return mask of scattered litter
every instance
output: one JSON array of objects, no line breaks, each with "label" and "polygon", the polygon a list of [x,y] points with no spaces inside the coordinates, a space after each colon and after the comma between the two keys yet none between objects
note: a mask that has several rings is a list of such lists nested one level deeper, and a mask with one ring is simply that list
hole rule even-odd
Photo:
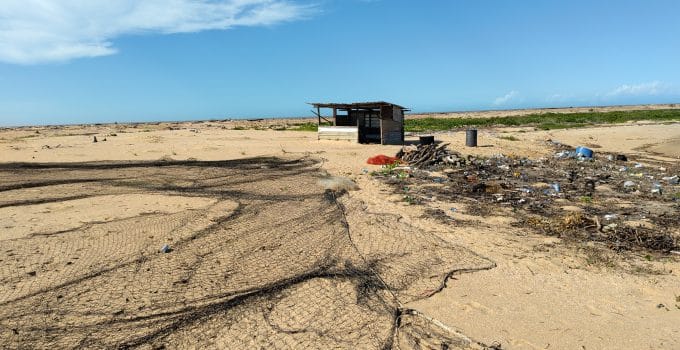
[{"label": "scattered litter", "polygon": [[636,168],[644,168],[644,167],[641,163],[637,163],[633,166]]},{"label": "scattered litter", "polygon": [[557,152],[554,157],[557,159],[562,159],[573,158],[575,155],[576,154],[570,151],[565,150],[563,151]]},{"label": "scattered litter", "polygon": [[[643,169],[638,167],[636,173],[631,173],[629,167],[613,163],[607,159],[623,159],[618,155],[587,158],[588,153],[580,148],[577,156],[575,149],[567,145],[552,143],[555,147],[554,157],[532,159],[511,155],[496,154],[489,156],[463,155],[444,146],[429,145],[405,146],[396,156],[410,166],[402,171],[399,167],[388,167],[372,174],[390,184],[410,204],[417,204],[420,198],[452,203],[470,201],[475,204],[467,207],[466,215],[498,215],[508,208],[519,219],[516,225],[527,225],[545,234],[585,241],[602,242],[615,251],[643,249],[666,253],[678,249],[678,242],[672,230],[680,224],[680,218],[671,214],[680,197],[675,182],[677,178],[668,175],[678,173],[678,167],[667,165],[668,171],[660,172],[658,163],[652,162]],[[631,202],[635,207],[646,209],[637,211],[615,205],[619,201]],[[565,206],[575,207],[572,218],[563,218]],[[654,227],[634,226],[639,219],[648,222]],[[631,222],[617,222],[622,216]],[[664,184],[663,192],[655,183]],[[592,205],[596,197],[598,205]]]},{"label": "scattered litter", "polygon": [[662,193],[662,188],[661,184],[657,183],[654,183],[651,192],[652,194],[656,194],[661,195]]},{"label": "scattered litter", "polygon": [[449,211],[456,212],[457,212],[457,208],[453,207],[449,209],[451,210]]},{"label": "scattered litter", "polygon": [[606,232],[612,231],[616,229],[618,226],[618,224],[612,223],[613,224],[609,224],[603,227],[603,231]]},{"label": "scattered litter", "polygon": [[161,253],[168,253],[172,251],[171,247],[167,244],[165,244],[165,246],[164,244],[160,250]]},{"label": "scattered litter", "polygon": [[626,155],[621,154],[617,154],[616,156],[616,160],[619,161],[626,161],[628,160]]}]

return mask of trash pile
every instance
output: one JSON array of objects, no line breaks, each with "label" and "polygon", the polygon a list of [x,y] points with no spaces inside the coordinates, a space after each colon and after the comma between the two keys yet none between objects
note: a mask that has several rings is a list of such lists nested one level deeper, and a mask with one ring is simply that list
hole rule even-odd
[{"label": "trash pile", "polygon": [[406,165],[373,174],[394,186],[395,191],[404,195],[405,201],[414,204],[430,201],[445,201],[465,204],[469,215],[502,215],[503,211],[517,218],[519,227],[530,227],[543,234],[588,241],[602,242],[615,251],[641,249],[666,253],[679,250],[680,220],[680,187],[679,182],[680,166],[652,160],[629,160],[630,156],[619,154],[597,154],[587,147],[571,147],[548,139],[548,144],[556,150],[553,157],[534,159],[502,155],[487,157],[465,156],[447,149],[445,145],[406,146],[396,155]]}]

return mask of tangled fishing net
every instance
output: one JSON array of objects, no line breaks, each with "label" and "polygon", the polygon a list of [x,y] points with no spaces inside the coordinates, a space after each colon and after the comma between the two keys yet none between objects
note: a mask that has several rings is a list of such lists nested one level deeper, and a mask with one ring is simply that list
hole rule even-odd
[{"label": "tangled fishing net", "polygon": [[[350,348],[481,348],[480,344],[402,307],[404,303],[436,293],[452,273],[491,268],[493,263],[432,234],[419,231],[392,216],[367,212],[362,203],[317,185],[322,176],[313,160],[261,158],[246,160],[213,162],[183,161],[58,164],[12,164],[0,166],[0,214],[16,221],[0,230],[0,348],[223,348],[227,349]],[[15,219],[36,212],[38,222]],[[87,207],[94,219],[79,213]]]}]

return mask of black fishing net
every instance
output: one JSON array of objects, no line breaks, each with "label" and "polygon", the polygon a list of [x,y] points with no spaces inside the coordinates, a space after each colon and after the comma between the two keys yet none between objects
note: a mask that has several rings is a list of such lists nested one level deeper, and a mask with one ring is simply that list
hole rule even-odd
[{"label": "black fishing net", "polygon": [[346,348],[350,349],[425,348],[478,348],[483,346],[401,305],[437,293],[451,274],[490,268],[493,262],[402,222],[398,216],[370,212],[358,201],[317,185],[322,175],[315,160],[260,158],[246,160],[213,162],[179,161],[58,164],[1,164],[0,170],[0,240],[0,348],[222,348],[227,349]]}]

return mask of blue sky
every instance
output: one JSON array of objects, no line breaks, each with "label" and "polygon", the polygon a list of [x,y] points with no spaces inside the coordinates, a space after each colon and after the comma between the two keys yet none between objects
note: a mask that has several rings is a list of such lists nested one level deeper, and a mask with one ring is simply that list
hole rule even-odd
[{"label": "blue sky", "polygon": [[436,1],[376,0],[159,0],[110,2],[102,0],[5,0],[0,7],[0,125],[8,125],[289,116],[310,115],[306,102],[386,100],[410,107],[415,111],[431,111],[651,103],[680,103],[680,2],[673,0],[606,1],[588,0],[440,0]]}]

